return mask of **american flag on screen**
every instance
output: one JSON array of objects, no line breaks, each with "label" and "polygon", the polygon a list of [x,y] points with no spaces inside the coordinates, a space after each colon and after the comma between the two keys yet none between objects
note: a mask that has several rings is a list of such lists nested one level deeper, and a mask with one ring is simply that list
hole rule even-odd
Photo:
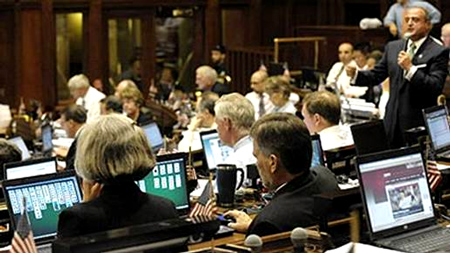
[{"label": "american flag on screen", "polygon": [[440,184],[443,178],[441,172],[438,170],[436,161],[427,161],[427,174],[430,187],[430,188],[433,193]]}]

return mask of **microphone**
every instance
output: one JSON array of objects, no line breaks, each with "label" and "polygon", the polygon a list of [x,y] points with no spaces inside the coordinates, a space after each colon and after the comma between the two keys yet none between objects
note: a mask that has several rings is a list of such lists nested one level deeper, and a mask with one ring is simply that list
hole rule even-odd
[{"label": "microphone", "polygon": [[252,234],[248,236],[247,236],[244,242],[244,246],[248,247],[250,248],[252,253],[257,253],[261,252],[263,244],[262,238],[257,235],[253,234]]},{"label": "microphone", "polygon": [[294,252],[298,253],[303,252],[304,252],[304,246],[307,240],[308,235],[305,229],[300,227],[298,227],[292,230],[290,238],[292,243],[294,247]]},{"label": "microphone", "polygon": [[412,34],[410,33],[412,32],[405,32],[405,35],[404,33],[403,37],[405,40],[405,42],[404,51],[407,52],[408,46],[408,41],[410,38]]}]

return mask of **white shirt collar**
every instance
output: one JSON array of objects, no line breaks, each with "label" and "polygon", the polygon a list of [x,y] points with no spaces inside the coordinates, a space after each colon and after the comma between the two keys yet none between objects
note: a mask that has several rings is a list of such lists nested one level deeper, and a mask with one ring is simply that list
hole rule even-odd
[{"label": "white shirt collar", "polygon": [[424,43],[428,36],[426,36],[414,42],[410,39],[408,42],[408,50],[411,46],[413,42],[414,43],[416,47],[415,52],[416,53],[423,43]]},{"label": "white shirt collar", "polygon": [[247,135],[243,137],[237,142],[236,143],[233,147],[234,151],[236,151],[240,148],[246,145],[247,143],[252,141],[249,135]]}]

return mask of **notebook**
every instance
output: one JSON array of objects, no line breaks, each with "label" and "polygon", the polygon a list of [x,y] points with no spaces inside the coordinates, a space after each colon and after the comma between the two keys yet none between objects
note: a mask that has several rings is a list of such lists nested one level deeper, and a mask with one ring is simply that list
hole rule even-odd
[{"label": "notebook", "polygon": [[16,162],[4,164],[4,174],[3,172],[4,179],[8,180],[29,177],[48,174],[57,173],[57,163],[56,158],[39,158],[41,159],[36,159],[19,162]]},{"label": "notebook", "polygon": [[209,170],[210,169],[215,169],[218,164],[223,164],[228,156],[232,154],[233,150],[231,147],[225,145],[220,139],[217,130],[211,130],[209,131],[200,132],[200,135],[204,153]]},{"label": "notebook", "polygon": [[174,202],[177,210],[182,216],[188,213],[190,209],[189,202],[189,194],[187,190],[187,184],[186,163],[187,153],[176,153],[167,155],[157,156],[157,163],[153,170],[142,180],[138,181],[137,183],[141,191],[167,198]]},{"label": "notebook", "polygon": [[319,135],[316,134],[311,136],[312,146],[312,151],[313,151],[311,164],[311,168],[319,166],[325,166],[324,157],[324,156]]},{"label": "notebook", "polygon": [[353,125],[350,127],[352,134],[357,155],[361,155],[388,150],[389,146],[384,124],[382,120],[375,120]]},{"label": "notebook", "polygon": [[46,243],[53,240],[57,233],[58,216],[63,210],[76,204],[82,201],[80,186],[74,171],[69,171],[65,172],[27,178],[12,180],[7,180],[2,182],[3,190],[11,220],[11,224],[14,230],[15,230],[19,218],[23,209],[23,198],[25,195],[28,215],[35,240],[38,245]]},{"label": "notebook", "polygon": [[[418,146],[404,149],[393,150],[357,157],[357,169],[365,212],[371,240],[377,245],[408,252],[428,252],[433,250],[450,249],[450,230],[438,225],[434,215],[433,204],[421,151]],[[434,240],[431,244],[426,240]],[[445,242],[447,245],[438,245]]]},{"label": "notebook", "polygon": [[16,145],[21,151],[22,155],[22,160],[26,160],[30,158],[31,156],[29,150],[26,145],[22,137],[19,136],[15,137],[8,139],[8,141],[10,141]]},{"label": "notebook", "polygon": [[445,161],[450,162],[450,129],[448,121],[448,114],[447,109],[443,106],[434,106],[436,107],[427,108],[423,110],[423,114],[425,123],[431,142],[431,146],[435,153],[435,159],[439,161]]},{"label": "notebook", "polygon": [[141,127],[146,135],[150,145],[151,146],[153,151],[156,152],[163,147],[163,138],[157,124],[153,122],[142,126]]}]

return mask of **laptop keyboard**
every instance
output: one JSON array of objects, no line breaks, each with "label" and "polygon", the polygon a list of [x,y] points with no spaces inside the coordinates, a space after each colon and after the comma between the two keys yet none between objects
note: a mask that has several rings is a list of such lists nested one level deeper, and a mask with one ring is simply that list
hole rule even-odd
[{"label": "laptop keyboard", "polygon": [[393,248],[403,250],[407,252],[431,252],[439,250],[445,250],[450,252],[450,229],[446,229],[438,228],[439,229],[429,231],[425,233],[418,234],[404,238],[396,240],[391,242],[389,246]]}]

